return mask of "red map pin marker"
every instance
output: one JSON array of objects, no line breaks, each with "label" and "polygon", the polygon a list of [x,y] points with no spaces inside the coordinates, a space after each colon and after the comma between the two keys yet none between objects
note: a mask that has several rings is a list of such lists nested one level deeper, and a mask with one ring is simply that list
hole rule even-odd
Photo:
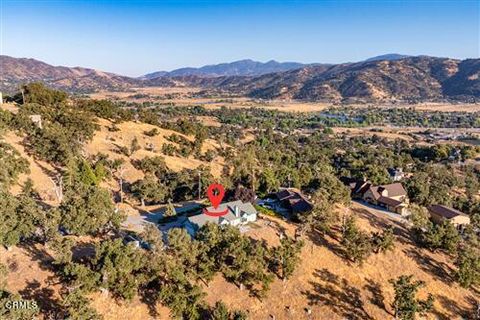
[{"label": "red map pin marker", "polygon": [[215,209],[220,205],[225,194],[225,192],[224,187],[220,184],[212,184],[208,187],[207,192],[207,194],[210,201]]}]

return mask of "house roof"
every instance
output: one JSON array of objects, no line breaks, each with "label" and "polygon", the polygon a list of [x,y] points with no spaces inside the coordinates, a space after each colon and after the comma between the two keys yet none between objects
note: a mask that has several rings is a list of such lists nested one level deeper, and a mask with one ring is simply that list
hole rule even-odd
[{"label": "house roof", "polygon": [[[208,222],[220,224],[222,220],[232,221],[238,219],[244,215],[248,215],[257,214],[257,211],[250,202],[244,203],[240,200],[236,201],[228,202],[220,204],[217,208],[211,207],[206,208],[207,211],[214,212],[220,212],[225,210],[229,211],[223,216],[211,216],[203,213],[189,217],[187,220],[200,228]],[[235,206],[238,207],[240,213],[240,217],[235,217]]]},{"label": "house roof", "polygon": [[278,200],[282,201],[294,196],[297,194],[298,196],[300,193],[300,191],[298,189],[294,188],[284,188],[286,189],[282,189],[275,194]]},{"label": "house roof", "polygon": [[289,207],[294,213],[298,213],[307,212],[313,209],[313,205],[306,199],[298,189],[292,188],[283,189],[275,194],[278,200],[287,202]]},{"label": "house roof", "polygon": [[378,200],[382,195],[382,193],[385,189],[387,194],[384,196],[391,197],[402,196],[406,196],[407,194],[406,190],[404,189],[402,184],[400,183],[394,183],[390,184],[377,186],[370,186],[370,191],[371,189],[372,193],[376,200]]},{"label": "house roof", "polygon": [[449,219],[453,218],[457,216],[467,216],[467,215],[455,209],[441,205],[433,205],[429,207],[428,206],[428,210],[447,219]]},{"label": "house roof", "polygon": [[354,186],[353,191],[354,193],[363,195],[372,185],[371,183],[367,181],[368,182],[359,182]]},{"label": "house roof", "polygon": [[289,199],[290,206],[293,212],[298,213],[308,212],[309,211],[313,209],[313,205],[308,201],[302,197],[300,196],[299,198],[291,199]]},{"label": "house roof", "polygon": [[391,207],[398,207],[404,204],[402,202],[388,197],[380,196],[380,197],[377,201],[380,203],[382,203],[387,205]]}]

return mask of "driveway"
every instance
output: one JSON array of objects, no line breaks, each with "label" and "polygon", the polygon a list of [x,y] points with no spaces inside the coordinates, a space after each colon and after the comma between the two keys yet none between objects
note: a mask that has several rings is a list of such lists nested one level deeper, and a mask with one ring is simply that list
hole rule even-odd
[{"label": "driveway", "polygon": [[398,214],[389,211],[377,206],[372,205],[360,200],[352,200],[352,206],[367,210],[368,211],[373,214],[382,217],[386,217],[391,220],[393,220],[402,224],[407,227],[411,226],[411,222],[407,219]]}]

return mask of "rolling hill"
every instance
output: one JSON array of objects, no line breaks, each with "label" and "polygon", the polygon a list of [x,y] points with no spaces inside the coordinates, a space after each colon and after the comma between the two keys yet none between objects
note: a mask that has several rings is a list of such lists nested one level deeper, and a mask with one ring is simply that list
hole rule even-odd
[{"label": "rolling hill", "polygon": [[41,81],[52,87],[73,92],[89,92],[101,90],[125,90],[134,85],[140,82],[135,79],[93,69],[77,67],[72,68],[61,66],[53,66],[38,60],[23,58],[15,58],[8,56],[0,55],[0,68],[1,72],[0,85],[0,90],[8,92],[13,92],[17,90],[19,85],[30,82]]},{"label": "rolling hill", "polygon": [[410,102],[452,100],[477,101],[480,97],[480,59],[461,60],[423,56],[411,57],[391,54],[372,58],[362,62],[331,65],[325,64],[304,65],[296,63],[280,63],[273,61],[263,63],[247,60],[198,68],[185,68],[166,73],[156,72],[140,78],[132,78],[86,68],[73,68],[52,66],[34,59],[20,59],[0,55],[0,67],[2,71],[0,90],[13,93],[23,82],[41,81],[52,87],[74,92],[85,93],[99,91],[126,91],[136,87],[147,86],[173,87],[178,86],[203,88],[216,91],[262,99],[288,99],[309,101],[348,102],[387,102],[397,101]]}]

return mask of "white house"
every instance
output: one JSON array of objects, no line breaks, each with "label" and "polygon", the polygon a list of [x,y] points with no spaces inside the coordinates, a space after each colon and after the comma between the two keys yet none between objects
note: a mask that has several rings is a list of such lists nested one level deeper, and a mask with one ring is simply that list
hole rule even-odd
[{"label": "white house", "polygon": [[240,226],[257,220],[257,211],[251,203],[244,203],[240,200],[220,204],[217,208],[209,207],[205,209],[210,212],[217,212],[228,211],[224,216],[212,216],[202,213],[194,216],[188,217],[184,224],[184,226],[191,235],[195,234],[197,230],[204,226],[208,222],[220,225]]}]

